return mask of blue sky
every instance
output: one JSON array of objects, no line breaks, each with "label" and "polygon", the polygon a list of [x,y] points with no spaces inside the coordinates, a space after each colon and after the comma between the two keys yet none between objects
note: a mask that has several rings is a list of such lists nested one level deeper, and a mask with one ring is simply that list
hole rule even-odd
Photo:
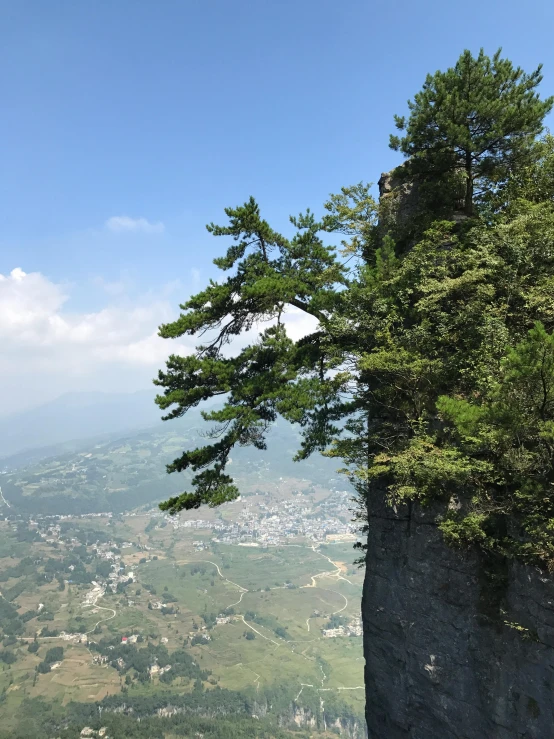
[{"label": "blue sky", "polygon": [[[328,193],[361,180],[373,180],[400,160],[387,146],[394,113],[404,113],[406,100],[419,90],[427,72],[452,65],[464,48],[492,53],[501,45],[506,56],[529,71],[544,62],[543,95],[554,92],[554,4],[550,1],[467,2],[326,0],[98,0],[94,2],[21,0],[0,2],[2,116],[0,122],[2,149],[0,275],[19,267],[7,310],[24,333],[22,353],[12,324],[13,359],[0,361],[6,391],[0,402],[4,410],[11,409],[15,392],[27,382],[14,363],[26,358],[41,379],[26,397],[27,404],[58,394],[62,389],[132,389],[146,386],[163,353],[158,349],[138,367],[121,354],[124,347],[141,341],[154,330],[144,314],[150,305],[150,322],[170,317],[182,300],[214,273],[211,262],[223,246],[203,228],[208,221],[222,221],[222,209],[255,195],[274,228],[286,230],[288,215],[310,207],[318,212]],[[141,325],[130,339],[120,327],[133,317]],[[95,350],[71,364],[89,337]],[[101,330],[111,335],[109,352]],[[39,329],[34,322],[45,303]],[[119,330],[122,344],[115,352]]]}]

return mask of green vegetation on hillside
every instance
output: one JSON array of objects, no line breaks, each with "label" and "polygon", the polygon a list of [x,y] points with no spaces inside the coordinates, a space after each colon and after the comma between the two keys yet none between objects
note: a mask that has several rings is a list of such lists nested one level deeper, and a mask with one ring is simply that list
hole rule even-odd
[{"label": "green vegetation on hillside", "polygon": [[[300,730],[295,731],[282,729],[273,720],[266,718],[253,718],[247,711],[250,706],[239,696],[226,691],[218,691],[217,695],[193,694],[186,699],[181,695],[168,695],[162,699],[141,700],[126,699],[124,704],[132,709],[132,714],[119,711],[124,703],[106,699],[100,704],[71,703],[63,708],[61,704],[40,699],[28,699],[24,701],[21,715],[13,728],[6,731],[0,727],[0,739],[35,739],[40,736],[46,739],[79,739],[85,726],[95,732],[91,736],[98,736],[98,731],[104,729],[106,735],[114,739],[132,738],[137,739],[172,739],[176,737],[204,737],[208,739],[306,739],[313,735]],[[167,709],[167,716],[156,714]],[[214,699],[221,701],[218,707]]]},{"label": "green vegetation on hillside", "polygon": [[[2,490],[13,511],[29,514],[80,514],[106,512],[119,513],[140,507],[156,504],[160,498],[178,492],[184,481],[167,475],[164,467],[184,444],[196,443],[199,437],[192,421],[187,420],[176,427],[146,431],[108,441],[83,442],[78,451],[62,453],[36,462],[31,455],[31,461],[2,476]],[[283,458],[283,449],[293,449],[298,441],[295,429],[283,421],[271,430],[272,446],[271,453],[261,455],[247,446],[233,455],[243,485],[267,479],[277,480],[281,476],[293,476],[309,478],[311,484],[324,483],[336,472],[336,462],[322,458],[309,460],[302,465],[295,465],[289,457]],[[19,535],[31,542],[37,533],[24,528]],[[0,511],[8,511],[0,499]]]}]

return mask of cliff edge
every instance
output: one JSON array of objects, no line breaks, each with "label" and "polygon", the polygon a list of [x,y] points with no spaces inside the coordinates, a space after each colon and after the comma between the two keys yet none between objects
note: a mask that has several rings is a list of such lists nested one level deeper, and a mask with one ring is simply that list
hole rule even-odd
[{"label": "cliff edge", "polygon": [[539,570],[516,563],[508,565],[503,575],[500,594],[485,574],[478,556],[457,552],[446,545],[435,523],[436,511],[409,505],[396,512],[385,506],[383,498],[370,502],[367,562],[362,604],[364,639],[367,725],[370,739],[547,739],[554,736],[554,581]]},{"label": "cliff edge", "polygon": [[[373,491],[368,503],[368,544],[362,606],[365,657],[366,713],[369,739],[554,739],[554,579],[552,574],[513,560],[485,561],[482,553],[455,550],[446,544],[436,522],[444,503],[425,508],[413,502],[395,510],[386,505],[384,492]],[[407,249],[414,242],[410,229],[420,210],[422,191],[403,177],[401,167],[380,177],[381,222],[387,231],[403,237]],[[460,212],[460,200],[453,188],[449,206],[439,202],[439,214],[458,223],[467,218]]]}]

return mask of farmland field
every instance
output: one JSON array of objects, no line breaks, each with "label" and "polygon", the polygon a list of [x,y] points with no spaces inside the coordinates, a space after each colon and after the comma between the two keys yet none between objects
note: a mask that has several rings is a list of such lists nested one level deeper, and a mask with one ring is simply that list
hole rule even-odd
[{"label": "farmland field", "polygon": [[[226,542],[213,531],[253,518],[258,505],[262,519],[271,520],[258,493],[215,513],[208,511],[199,522],[190,513],[173,520],[150,511],[143,514],[8,520],[0,522],[0,583],[4,661],[0,662],[0,713],[5,727],[20,727],[22,705],[72,707],[157,696],[163,702],[178,689],[180,696],[207,696],[216,689],[259,702],[283,706],[278,710],[320,716],[361,723],[364,703],[362,646],[358,623],[363,572],[353,565],[356,556],[351,543],[332,543],[293,532],[278,544],[261,544],[250,540]],[[283,501],[293,513],[303,503],[285,491]],[[325,504],[325,495],[319,490],[309,497],[309,505]],[[339,627],[339,633],[325,636],[323,631]]]}]

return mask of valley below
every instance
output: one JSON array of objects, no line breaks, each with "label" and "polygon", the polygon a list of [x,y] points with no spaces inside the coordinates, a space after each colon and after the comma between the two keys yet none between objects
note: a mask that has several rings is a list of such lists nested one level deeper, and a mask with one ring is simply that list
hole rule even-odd
[{"label": "valley below", "polygon": [[[47,460],[2,475],[0,506],[0,625],[3,641],[0,653],[0,712],[5,736],[35,736],[39,724],[44,737],[123,736],[131,725],[134,736],[163,736],[363,736],[364,691],[360,607],[363,572],[355,564],[356,529],[351,521],[350,494],[339,477],[328,477],[326,483],[273,473],[270,459],[242,461],[241,498],[218,509],[202,509],[170,517],[138,498],[136,507],[126,511],[74,513],[78,498],[68,493],[69,481],[103,465],[113,480],[115,461],[125,457],[116,472],[124,477],[137,460],[151,460],[153,445],[140,438]],[[24,498],[40,500],[39,512],[30,514]],[[68,513],[59,512],[59,499],[67,497]],[[55,512],[44,512],[53,493]],[[165,438],[164,455],[171,451]]]}]

